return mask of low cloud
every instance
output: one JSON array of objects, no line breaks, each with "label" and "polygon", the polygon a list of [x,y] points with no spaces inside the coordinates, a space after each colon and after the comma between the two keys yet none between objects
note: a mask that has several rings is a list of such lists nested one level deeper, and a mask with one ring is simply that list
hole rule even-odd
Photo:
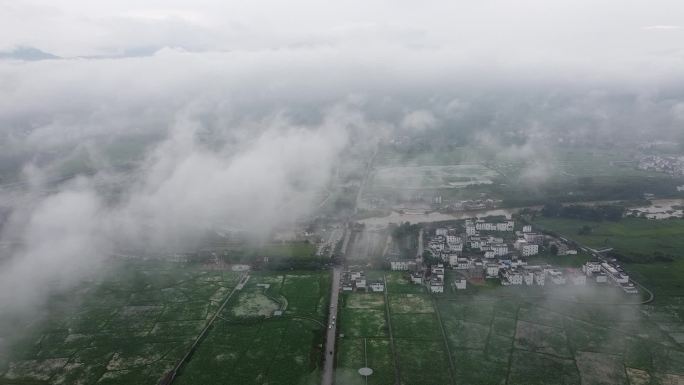
[{"label": "low cloud", "polygon": [[401,122],[401,126],[405,129],[415,132],[419,132],[427,130],[433,128],[437,124],[437,120],[434,115],[430,111],[424,110],[416,110],[418,111],[413,111],[405,115]]}]

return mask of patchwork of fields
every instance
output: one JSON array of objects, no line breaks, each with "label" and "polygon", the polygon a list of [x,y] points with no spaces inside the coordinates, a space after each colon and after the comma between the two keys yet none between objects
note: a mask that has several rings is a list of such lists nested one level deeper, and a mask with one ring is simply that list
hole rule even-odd
[{"label": "patchwork of fields", "polygon": [[484,184],[491,184],[493,178],[500,176],[497,172],[479,164],[458,164],[460,165],[440,166],[415,166],[393,167],[380,168],[375,171],[371,185],[373,189],[389,189],[404,188],[427,189],[460,188],[471,185]]},{"label": "patchwork of fields", "polygon": [[[183,356],[221,304],[232,292],[239,280],[239,273],[207,270],[197,266],[157,263],[124,262],[113,275],[96,283],[85,283],[72,295],[53,299],[45,310],[45,316],[28,326],[11,325],[12,320],[1,317],[4,331],[19,329],[27,337],[17,340],[8,335],[1,336],[9,348],[0,357],[0,384],[156,384]],[[244,384],[316,384],[319,380],[320,344],[322,340],[329,287],[329,274],[325,272],[288,272],[287,274],[253,273],[243,289],[235,292],[174,383],[187,384],[239,383]],[[283,311],[281,316],[272,316],[275,310]]]},{"label": "patchwork of fields", "polygon": [[[178,384],[224,384],[228,383],[251,384],[317,384],[320,380],[319,366],[322,353],[323,331],[325,327],[327,304],[330,282],[328,273],[311,272],[293,273],[286,274],[270,273],[253,273],[244,288],[231,299],[207,337],[201,344],[178,378]],[[277,309],[284,312],[279,316],[272,315]]]},{"label": "patchwork of fields", "polygon": [[[176,378],[177,384],[318,384],[319,380],[331,274],[317,271],[253,272],[242,290],[235,290],[240,273],[208,270],[195,266],[142,262],[125,262],[110,276],[95,282],[84,283],[73,295],[54,298],[37,321],[24,327],[20,341],[5,333],[2,337],[8,348],[0,359],[0,384],[155,384],[178,362],[223,301],[231,295],[229,301]],[[336,378],[338,384],[366,384],[356,370],[367,365],[375,371],[368,379],[368,384],[394,384],[397,377],[402,384],[677,384],[684,381],[684,300],[674,292],[649,305],[632,305],[611,290],[570,292],[566,289],[497,287],[489,285],[432,296],[421,286],[411,284],[402,273],[368,271],[369,279],[386,278],[387,293],[343,293],[340,304]],[[3,332],[20,327],[2,316]]]},{"label": "patchwork of fields", "polygon": [[674,178],[662,173],[637,169],[636,154],[622,149],[599,149],[562,146],[544,149],[533,157],[513,157],[501,154],[495,148],[475,147],[454,147],[437,151],[429,148],[407,152],[387,146],[381,148],[375,162],[376,169],[367,193],[369,199],[405,200],[424,192],[429,196],[438,195],[446,199],[464,200],[488,198],[502,200],[504,205],[511,207],[541,204],[549,200],[564,202],[596,200],[639,199],[645,193],[653,193],[665,197],[677,197],[676,187],[684,183],[684,178]]},{"label": "patchwork of fields", "polygon": [[396,273],[387,273],[388,285],[387,303],[383,294],[346,293],[342,305],[340,347],[337,359],[337,378],[347,384],[364,384],[363,380],[355,371],[366,364],[376,372],[368,378],[368,384],[393,384],[397,373],[402,384],[639,384],[676,384],[684,381],[684,347],[682,337],[684,326],[684,303],[640,306],[624,304],[620,296],[614,297],[615,292],[595,293],[557,293],[551,290],[504,288],[483,288],[435,296],[423,292]]}]

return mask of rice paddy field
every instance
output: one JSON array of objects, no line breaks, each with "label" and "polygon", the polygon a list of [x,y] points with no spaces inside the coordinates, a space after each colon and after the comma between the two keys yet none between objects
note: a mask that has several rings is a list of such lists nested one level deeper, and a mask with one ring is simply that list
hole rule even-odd
[{"label": "rice paddy field", "polygon": [[[285,274],[271,273],[253,273],[244,288],[233,297],[220,315],[212,329],[178,377],[177,384],[317,384],[320,380],[320,363],[322,356],[323,331],[326,327],[330,281],[328,272],[289,272]],[[274,315],[274,311],[282,311],[282,315]]]},{"label": "rice paddy field", "polygon": [[[41,315],[28,325],[21,325],[1,314],[3,354],[0,358],[0,384],[157,384],[181,359],[222,303],[230,296],[229,301],[174,382],[182,384],[315,384],[319,379],[320,344],[322,340],[329,287],[329,273],[323,272],[252,273],[242,290],[236,289],[241,273],[213,270],[197,265],[125,261],[111,267],[113,273],[96,281],[82,283],[74,292],[51,299]],[[273,316],[276,310],[283,311],[281,316]]]},{"label": "rice paddy field", "polygon": [[420,286],[412,285],[401,273],[387,272],[387,296],[380,293],[349,293],[344,295],[340,320],[341,334],[338,341],[337,372],[338,383],[363,384],[364,380],[355,370],[368,365],[375,371],[368,379],[368,384],[393,384],[397,375],[401,384],[579,384],[681,384],[684,380],[684,301],[642,305],[609,288],[560,289],[516,288],[485,285],[457,292],[446,290],[446,294],[430,295]]}]

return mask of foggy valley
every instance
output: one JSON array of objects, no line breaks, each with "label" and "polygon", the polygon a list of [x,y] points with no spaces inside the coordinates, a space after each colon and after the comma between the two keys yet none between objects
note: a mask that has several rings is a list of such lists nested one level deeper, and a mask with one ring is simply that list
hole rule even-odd
[{"label": "foggy valley", "polygon": [[684,70],[684,6],[676,1],[542,1],[422,2],[351,1],[338,3],[257,1],[246,4],[212,1],[0,1],[0,237],[0,384],[420,384],[684,384]]}]

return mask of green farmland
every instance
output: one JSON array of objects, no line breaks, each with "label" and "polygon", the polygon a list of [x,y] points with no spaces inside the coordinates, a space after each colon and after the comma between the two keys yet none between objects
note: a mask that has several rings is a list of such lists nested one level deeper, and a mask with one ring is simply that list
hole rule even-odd
[{"label": "green farmland", "polygon": [[[430,195],[440,195],[445,198],[460,200],[489,198],[502,200],[505,207],[516,207],[541,204],[550,200],[561,202],[576,202],[596,200],[632,200],[642,198],[644,193],[652,193],[664,197],[682,197],[681,193],[677,193],[676,186],[684,184],[684,178],[674,178],[658,172],[638,170],[634,159],[635,155],[623,149],[606,149],[557,147],[544,154],[540,154],[537,161],[503,158],[494,148],[474,147],[450,147],[436,151],[429,147],[407,152],[385,146],[379,151],[375,164],[377,172],[368,194],[393,199],[400,195],[399,191],[408,190],[414,195],[416,189],[424,190]],[[477,178],[465,171],[471,167],[480,167]],[[459,166],[467,169],[458,171]],[[407,179],[402,184],[402,176]]]},{"label": "green farmland", "polygon": [[[194,385],[205,384],[317,384],[320,380],[319,366],[322,355],[323,332],[327,316],[329,285],[329,273],[299,272],[286,274],[256,273],[252,274],[246,286],[231,299],[207,337],[201,344],[178,378],[178,384]],[[274,310],[283,310],[282,316],[273,316]]]},{"label": "green farmland", "polygon": [[[566,236],[593,248],[614,248],[615,255],[625,262],[625,266],[635,279],[652,290],[656,296],[656,301],[666,300],[669,296],[684,297],[684,220],[680,219],[652,220],[641,218],[625,218],[617,222],[597,222],[560,218],[547,218],[539,217],[533,222],[540,227]],[[587,234],[579,234],[579,230],[584,226],[588,226],[592,230]]]},{"label": "green farmland", "polygon": [[443,295],[428,295],[422,287],[409,283],[401,273],[387,273],[389,303],[385,304],[384,295],[377,293],[346,293],[343,298],[337,369],[338,384],[364,384],[363,379],[355,371],[366,364],[375,371],[368,379],[368,384],[393,384],[397,373],[402,385],[425,384],[508,384],[525,385],[544,384],[678,384],[684,380],[684,302],[640,306],[617,290],[589,287],[568,289],[485,286],[472,286],[463,292],[446,291]]},{"label": "green farmland", "polygon": [[224,256],[231,260],[237,260],[248,261],[252,260],[256,257],[266,257],[278,259],[297,258],[309,258],[313,257],[316,251],[316,247],[312,243],[306,242],[283,242],[281,243],[271,243],[260,246],[242,245],[231,245],[225,247]]},{"label": "green farmland", "polygon": [[[643,259],[647,259],[655,254],[670,255],[678,258],[684,256],[684,220],[679,219],[659,220],[651,220],[640,218],[625,218],[616,222],[607,221],[599,222],[562,218],[550,218],[538,217],[533,222],[540,227],[566,236],[592,248],[614,248],[618,253],[623,254],[636,262]],[[580,234],[580,229],[584,226],[588,226],[591,230],[586,234]]]},{"label": "green farmland", "polygon": [[[12,319],[0,316],[3,331],[17,331],[0,336],[9,347],[0,358],[0,384],[155,384],[180,361],[200,332],[237,285],[240,274],[235,272],[210,270],[197,265],[126,261],[113,263],[112,274],[96,282],[85,282],[69,295],[52,298],[42,315],[29,325],[16,325]],[[222,383],[259,384],[315,384],[319,379],[320,349],[329,289],[329,274],[318,272],[288,272],[287,274],[253,273],[242,290],[236,290],[208,333],[174,382],[181,384],[217,384]],[[283,310],[282,316],[273,317],[274,310]]]}]

